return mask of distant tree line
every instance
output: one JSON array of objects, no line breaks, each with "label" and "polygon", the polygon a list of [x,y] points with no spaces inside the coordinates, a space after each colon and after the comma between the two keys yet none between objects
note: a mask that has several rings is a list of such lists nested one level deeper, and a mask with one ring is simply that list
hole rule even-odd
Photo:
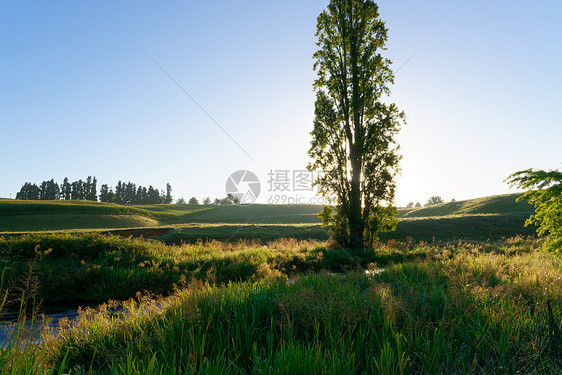
[{"label": "distant tree line", "polygon": [[[438,196],[433,196],[428,199],[428,200],[425,205],[426,207],[429,206],[438,204],[445,203],[444,199],[442,197]],[[422,206],[418,201],[414,206],[414,202],[409,202],[406,207],[406,208],[410,208],[417,207],[415,208],[422,207]],[[451,202],[456,202],[456,200],[452,198]]]},{"label": "distant tree line", "polygon": [[[21,200],[77,200],[98,201],[97,188],[97,178],[89,176],[85,181],[81,180],[70,182],[67,177],[60,186],[53,178],[49,181],[43,181],[39,186],[33,183],[26,182],[16,195],[16,199]],[[119,181],[114,189],[106,184],[103,184],[100,189],[99,201],[129,205],[136,204],[149,204],[172,203],[171,187],[169,183],[166,186],[166,192],[158,190],[151,186],[147,188],[130,182],[126,183]]]},{"label": "distant tree line", "polygon": [[133,182],[127,182],[127,183],[119,181],[114,190],[109,186],[105,184],[100,187],[100,201],[129,205],[136,204],[167,204],[172,203],[171,187],[169,183],[166,186],[166,192],[160,191],[152,186],[147,188],[139,185],[138,187]]},{"label": "distant tree line", "polygon": [[199,200],[195,197],[191,197],[188,202],[183,198],[177,199],[176,204],[202,205],[206,206],[211,205],[224,206],[240,204],[240,199],[232,194],[227,194],[226,198],[220,198],[222,199],[217,198],[212,202],[210,197],[205,197],[200,204]]},{"label": "distant tree line", "polygon": [[33,183],[27,182],[25,183],[16,195],[16,199],[21,200],[86,200],[97,201],[97,178],[90,176],[84,181],[80,180],[70,183],[67,177],[60,186],[53,178],[49,181],[43,181],[39,186]]},{"label": "distant tree line", "polygon": [[445,201],[439,196],[433,196],[429,198],[425,205],[425,206],[429,206],[444,203]]}]

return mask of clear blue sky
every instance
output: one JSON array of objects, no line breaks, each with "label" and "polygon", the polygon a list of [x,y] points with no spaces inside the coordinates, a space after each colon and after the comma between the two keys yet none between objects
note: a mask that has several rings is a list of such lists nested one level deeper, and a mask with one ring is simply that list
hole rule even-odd
[{"label": "clear blue sky", "polygon": [[[249,169],[257,173],[265,187],[269,169],[303,169],[306,165],[313,115],[314,95],[312,89],[316,18],[329,1],[207,1],[203,2],[91,1],[28,2],[5,0],[0,1],[0,164],[0,197],[14,196],[24,182],[68,178],[74,181],[94,174],[100,182],[114,186],[119,179],[163,188],[168,181],[172,185],[174,197],[225,196],[225,180],[234,170]],[[510,192],[503,180],[509,173],[526,168],[556,169],[562,167],[562,3],[555,1],[379,1],[381,16],[387,23],[390,37],[387,54],[397,68],[414,55],[398,73],[391,100],[407,113],[407,124],[399,136],[403,157],[396,202],[401,206],[412,200],[424,203],[431,194],[457,200]],[[150,59],[152,55],[256,160],[250,160]]]}]

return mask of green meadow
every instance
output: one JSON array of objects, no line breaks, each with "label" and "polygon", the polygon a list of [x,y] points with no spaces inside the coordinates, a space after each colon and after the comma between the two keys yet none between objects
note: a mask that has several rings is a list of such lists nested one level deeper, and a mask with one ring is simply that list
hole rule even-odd
[{"label": "green meadow", "polygon": [[[0,186],[0,375],[562,375],[562,187],[560,114],[562,1],[406,2],[366,0],[292,1],[52,2],[0,1],[0,103],[2,182]],[[503,192],[517,192],[457,201],[453,199]]]},{"label": "green meadow", "polygon": [[[31,341],[23,324],[16,329],[13,338],[0,352],[1,373],[225,374],[278,373],[330,374],[367,373],[377,374],[524,373],[552,374],[561,371],[559,354],[562,295],[562,262],[557,255],[539,250],[541,241],[519,237],[491,243],[453,243],[442,245],[399,243],[356,252],[330,248],[315,241],[280,240],[266,244],[212,242],[169,247],[163,243],[91,234],[52,234],[8,238],[0,243],[2,255],[14,257],[4,264],[2,292],[7,304],[71,298],[120,298],[122,302],[110,299],[96,309],[84,308],[73,323],[62,320],[56,330],[44,323],[38,314],[29,317],[39,329],[33,334],[42,341]],[[13,271],[19,261],[22,272]],[[119,310],[119,319],[112,311]]]},{"label": "green meadow", "polygon": [[[319,205],[266,205],[262,204],[227,206],[158,205],[128,206],[106,203],[66,201],[24,201],[0,200],[0,233],[13,234],[42,231],[83,231],[91,229],[119,234],[161,239],[170,244],[211,239],[235,241],[242,239],[268,241],[284,238],[327,240],[328,232],[321,224],[318,214],[323,207]],[[533,207],[524,202],[515,203],[518,193],[454,202],[413,209],[399,209],[399,222],[396,232],[381,235],[384,241],[391,239],[433,242],[437,241],[474,240],[480,241],[493,240],[520,235],[533,235],[535,228],[522,226],[526,219],[534,212]]]},{"label": "green meadow", "polygon": [[[223,206],[153,205],[131,207],[100,203],[0,201],[0,284],[1,310],[19,313],[19,321],[13,324],[0,352],[0,374],[467,374],[549,374],[561,372],[562,344],[562,261],[558,255],[541,250],[542,240],[533,236],[534,229],[522,226],[533,210],[526,202],[516,203],[517,194],[454,202],[414,209],[400,209],[398,230],[384,234],[375,249],[349,250],[332,246],[317,216],[321,206]],[[63,319],[54,325],[42,313],[44,307],[63,303],[96,307],[82,308],[73,322]]]}]

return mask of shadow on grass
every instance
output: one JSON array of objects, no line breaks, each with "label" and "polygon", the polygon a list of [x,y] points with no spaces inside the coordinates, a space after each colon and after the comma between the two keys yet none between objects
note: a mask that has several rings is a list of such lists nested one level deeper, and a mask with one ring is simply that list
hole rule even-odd
[{"label": "shadow on grass", "polygon": [[[506,269],[495,268],[494,259],[458,258],[447,262],[429,261],[396,265],[373,277],[355,273],[336,275],[324,273],[306,275],[289,284],[282,280],[273,279],[266,283],[240,283],[217,287],[194,284],[184,291],[159,303],[164,311],[144,314],[133,311],[131,319],[112,325],[86,319],[57,343],[53,363],[61,363],[64,357],[69,368],[102,371],[110,368],[120,373],[140,373],[153,371],[168,373],[251,373],[387,373],[391,374],[446,373],[552,373],[560,370],[559,363],[544,338],[550,334],[543,324],[547,299],[552,301],[552,321],[560,322],[560,295],[541,295],[531,283],[510,281]],[[85,327],[97,333],[82,337]],[[526,297],[512,298],[523,290]]]}]

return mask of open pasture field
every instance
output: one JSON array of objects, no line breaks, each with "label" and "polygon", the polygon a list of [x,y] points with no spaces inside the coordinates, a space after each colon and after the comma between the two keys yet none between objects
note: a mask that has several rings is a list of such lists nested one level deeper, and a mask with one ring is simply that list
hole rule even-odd
[{"label": "open pasture field", "polygon": [[[540,250],[541,240],[521,235],[535,230],[521,227],[533,208],[526,203],[515,203],[516,195],[504,195],[414,209],[400,209],[398,231],[385,234],[376,249],[351,250],[329,247],[327,230],[319,225],[319,206],[213,206],[163,205],[126,207],[114,205],[60,202],[1,203],[2,223],[25,225],[25,220],[50,217],[54,226],[89,218],[98,225],[80,230],[79,223],[61,232],[7,233],[0,237],[1,310],[20,310],[20,318],[0,353],[0,373],[225,374],[265,373],[340,374],[528,373],[547,374],[560,372],[562,301],[562,263],[559,256]],[[56,327],[41,317],[41,305],[102,303],[98,308],[80,310],[72,323],[63,319]],[[116,229],[106,217],[153,221]],[[152,233],[153,239],[127,237]],[[32,319],[34,331],[24,323]]]},{"label": "open pasture field", "polygon": [[[106,231],[126,236],[130,235],[161,239],[170,244],[210,239],[235,241],[241,239],[260,240],[266,242],[281,238],[313,239],[322,241],[328,238],[327,228],[322,228],[318,214],[323,207],[318,205],[264,205],[260,204],[233,206],[154,205],[134,206],[124,206],[113,204],[91,202],[57,201],[51,202],[2,200],[0,204],[0,234],[45,231],[85,231],[89,230]],[[535,229],[522,227],[527,217],[533,213],[533,207],[525,202],[515,203],[518,193],[440,204],[423,208],[399,209],[399,223],[396,232],[381,235],[381,239],[410,240],[417,242],[454,241],[459,239],[480,241],[493,240],[520,235],[532,235]]]}]

